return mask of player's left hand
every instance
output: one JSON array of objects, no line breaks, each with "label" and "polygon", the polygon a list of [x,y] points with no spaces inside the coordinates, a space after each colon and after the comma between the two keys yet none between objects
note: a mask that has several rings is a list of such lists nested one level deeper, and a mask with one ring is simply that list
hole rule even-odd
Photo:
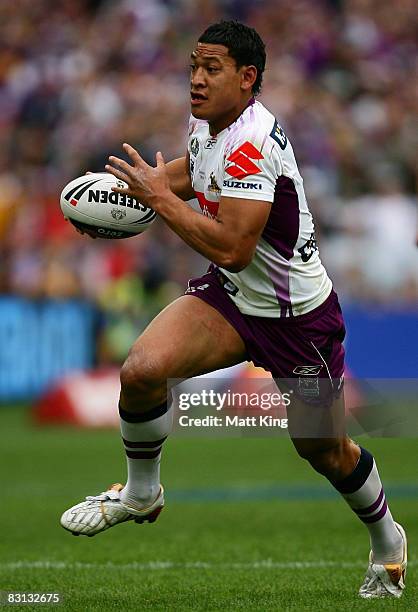
[{"label": "player's left hand", "polygon": [[126,194],[137,199],[142,203],[146,204],[156,210],[158,207],[158,201],[163,198],[170,190],[168,176],[165,163],[161,152],[156,153],[156,167],[149,166],[139,154],[138,151],[128,144],[124,143],[123,148],[132,161],[132,165],[117,157],[113,156],[108,157],[111,164],[105,166],[106,171],[128,184],[128,188],[113,187],[111,191]]}]

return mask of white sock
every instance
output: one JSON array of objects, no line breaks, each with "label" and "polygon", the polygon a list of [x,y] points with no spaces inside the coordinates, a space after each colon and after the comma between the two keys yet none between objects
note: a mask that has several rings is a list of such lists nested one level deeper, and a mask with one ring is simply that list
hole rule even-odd
[{"label": "white sock", "polygon": [[141,508],[150,504],[157,498],[160,490],[160,462],[162,445],[172,428],[173,411],[171,403],[158,406],[143,414],[130,413],[119,408],[121,433],[127,458],[128,479],[121,493],[121,500],[129,506],[136,508]]},{"label": "white sock", "polygon": [[373,553],[374,562],[378,564],[399,563],[403,557],[403,539],[395,524],[387,504],[383,488],[373,456],[366,450],[360,447],[361,452],[359,460],[353,472],[343,480],[333,484],[356,514],[365,524],[369,531],[371,546]]}]

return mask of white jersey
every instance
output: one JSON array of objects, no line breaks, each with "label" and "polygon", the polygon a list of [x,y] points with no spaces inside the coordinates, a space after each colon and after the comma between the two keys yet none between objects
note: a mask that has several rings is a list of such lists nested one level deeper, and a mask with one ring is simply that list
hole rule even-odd
[{"label": "white jersey", "polygon": [[291,317],[307,313],[323,303],[331,292],[332,284],[320,260],[315,239],[312,216],[308,208],[303,186],[291,145],[274,116],[259,101],[251,100],[247,107],[234,123],[215,136],[210,135],[207,121],[190,118],[188,148],[190,156],[190,171],[193,187],[203,214],[216,218],[220,198],[224,196],[271,202],[271,210],[266,224],[258,243],[251,263],[242,271],[235,273],[219,268],[227,279],[230,296],[242,313],[261,317]]}]

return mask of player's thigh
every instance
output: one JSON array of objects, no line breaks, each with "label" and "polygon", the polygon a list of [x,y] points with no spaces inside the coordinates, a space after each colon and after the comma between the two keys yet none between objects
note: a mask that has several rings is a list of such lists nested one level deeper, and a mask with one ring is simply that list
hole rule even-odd
[{"label": "player's thigh", "polygon": [[147,375],[159,384],[169,378],[187,378],[236,364],[246,359],[245,345],[241,337],[228,321],[214,308],[199,298],[187,295],[179,298],[169,305],[153,320],[134,344],[130,352],[128,360],[129,365],[142,376]]}]

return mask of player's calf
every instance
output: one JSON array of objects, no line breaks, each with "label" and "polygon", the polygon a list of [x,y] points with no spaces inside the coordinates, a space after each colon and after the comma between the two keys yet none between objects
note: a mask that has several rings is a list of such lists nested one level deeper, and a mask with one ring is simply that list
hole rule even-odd
[{"label": "player's calf", "polygon": [[406,536],[401,527],[395,523],[387,503],[384,491],[373,456],[365,449],[357,446],[348,437],[335,440],[322,440],[292,439],[300,455],[309,461],[315,470],[327,477],[358,517],[368,529],[372,548],[367,574],[359,593],[362,598],[391,597],[400,597],[404,588],[404,582],[406,570]]},{"label": "player's calf", "polygon": [[319,473],[323,475],[331,481],[337,481],[342,479],[351,474],[357,464],[360,453],[359,447],[352,442],[347,436],[341,438],[331,439],[314,438],[316,439],[304,438],[293,438],[292,440],[299,456],[307,460],[314,469]]},{"label": "player's calf", "polygon": [[150,503],[158,494],[160,487],[160,463],[162,446],[172,427],[171,397],[167,402],[166,375],[160,360],[146,354],[139,339],[134,346],[121,370],[121,394],[119,408],[121,434],[127,460],[128,474],[127,482],[121,494],[122,502],[134,508],[140,508]]},{"label": "player's calf", "polygon": [[326,477],[343,497],[353,511],[368,529],[370,536],[374,558],[376,563],[395,563],[401,561],[403,554],[403,544],[401,535],[395,524],[389,509],[381,482],[373,456],[366,449],[357,446],[349,437],[337,440],[293,440],[299,454],[309,461],[313,468]]},{"label": "player's calf", "polygon": [[[139,508],[147,504],[157,496],[160,486],[160,465],[162,446],[172,428],[172,411],[171,398],[160,403],[148,409],[134,412],[130,403],[131,410],[125,410],[125,403],[122,403],[126,395],[122,386],[121,399],[119,408],[121,435],[127,460],[128,476],[126,484],[121,494],[121,500],[130,506]],[[141,404],[141,395],[135,399]]]},{"label": "player's calf", "polygon": [[353,471],[346,478],[331,481],[334,486],[341,494],[353,511],[368,529],[375,563],[383,564],[400,563],[403,557],[403,539],[395,524],[388,506],[383,488],[374,458],[366,449],[359,447],[360,453],[358,461]]},{"label": "player's calf", "polygon": [[120,406],[119,410],[121,433],[127,460],[128,475],[127,482],[121,494],[121,500],[129,506],[141,508],[155,498],[160,488],[160,463],[162,446],[172,427],[172,408],[171,401],[166,401],[146,412],[139,413],[127,412]]}]

